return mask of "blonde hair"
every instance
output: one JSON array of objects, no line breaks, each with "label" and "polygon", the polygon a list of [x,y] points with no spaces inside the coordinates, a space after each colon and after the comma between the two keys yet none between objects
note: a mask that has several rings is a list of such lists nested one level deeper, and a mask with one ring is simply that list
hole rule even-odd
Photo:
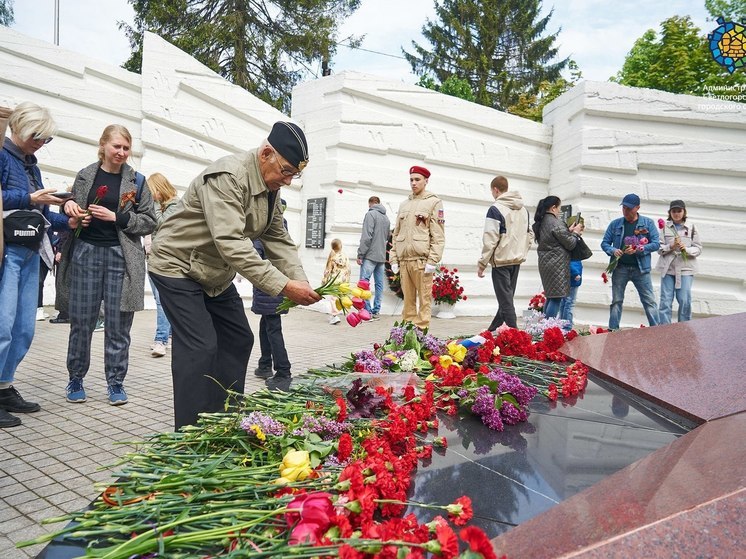
[{"label": "blonde hair", "polygon": [[158,199],[162,208],[164,204],[177,197],[177,192],[175,188],[172,184],[163,174],[157,172],[150,175],[147,179],[147,184],[153,196],[154,200]]},{"label": "blonde hair", "polygon": [[125,138],[129,143],[131,148],[132,142],[132,137],[129,131],[123,125],[115,124],[111,124],[105,128],[99,140],[98,159],[102,164],[104,161],[104,145],[111,140],[114,134],[118,134]]},{"label": "blonde hair", "polygon": [[19,137],[23,142],[33,136],[37,136],[41,138],[53,137],[57,132],[58,128],[48,109],[39,106],[30,102],[23,102],[16,107],[8,119],[8,124],[12,133]]},{"label": "blonde hair", "polygon": [[331,269],[334,256],[341,251],[342,247],[342,240],[336,238],[331,241],[331,250],[329,254],[326,262],[325,271],[329,271]]}]

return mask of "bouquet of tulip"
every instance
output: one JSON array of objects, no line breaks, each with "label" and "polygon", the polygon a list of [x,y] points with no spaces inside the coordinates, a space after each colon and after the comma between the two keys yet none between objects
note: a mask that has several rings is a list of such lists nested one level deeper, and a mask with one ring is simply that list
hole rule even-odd
[{"label": "bouquet of tulip", "polygon": [[[680,237],[675,227],[672,223],[669,226],[662,218],[658,218],[658,226],[664,233],[667,227],[673,235],[675,240],[678,242],[680,241]],[[688,260],[688,254],[685,248],[682,246],[680,253],[682,258],[686,263]]]},{"label": "bouquet of tulip", "polygon": [[[365,300],[369,300],[372,296],[369,280],[359,280],[355,286],[351,286],[346,282],[337,282],[338,274],[329,279],[314,291],[323,297],[330,296],[334,297],[337,309],[343,312],[349,325],[355,327],[361,322],[370,320],[371,315],[365,308]],[[289,310],[298,304],[285,297],[276,309],[278,313]]]},{"label": "bouquet of tulip", "polygon": [[[624,238],[621,249],[623,253],[628,247],[632,247],[635,251],[640,252],[644,251],[644,246],[649,243],[649,239],[644,236],[632,235]],[[608,274],[613,273],[623,255],[621,255],[613,258],[602,274],[602,278]],[[607,279],[603,281],[606,283]]]},{"label": "bouquet of tulip", "polygon": [[432,290],[432,296],[435,303],[454,304],[460,300],[466,300],[467,298],[463,293],[463,287],[460,286],[458,272],[456,268],[449,270],[446,266],[441,266],[437,271],[433,279]]},{"label": "bouquet of tulip", "polygon": [[[99,204],[100,202],[108,192],[108,188],[106,185],[102,185],[97,188],[95,197],[92,203],[94,205]],[[81,218],[75,232],[75,237],[78,238],[83,227]],[[86,210],[86,215],[90,215],[90,210]]]}]

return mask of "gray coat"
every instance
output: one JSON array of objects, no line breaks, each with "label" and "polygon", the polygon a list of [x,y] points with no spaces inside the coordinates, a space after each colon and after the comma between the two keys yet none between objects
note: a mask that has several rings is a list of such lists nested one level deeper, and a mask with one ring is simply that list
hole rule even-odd
[{"label": "gray coat", "polygon": [[357,258],[367,260],[378,263],[382,263],[386,261],[386,247],[390,231],[390,222],[386,214],[386,210],[384,206],[380,204],[374,204],[369,209],[364,218],[362,228],[361,236],[357,254]]},{"label": "gray coat", "polygon": [[540,275],[546,298],[559,298],[567,296],[570,290],[570,253],[577,243],[577,236],[570,232],[566,223],[550,213],[546,213],[540,224],[538,247],[538,263]]},{"label": "gray coat", "polygon": [[[130,202],[121,211],[130,211],[131,215],[126,227],[117,231],[125,262],[126,270],[123,284],[120,310],[126,312],[138,311],[144,309],[144,288],[146,271],[145,254],[141,238],[153,232],[156,226],[156,220],[152,195],[146,183],[143,187],[139,203],[134,205]],[[72,250],[76,239],[73,231],[63,248],[61,259],[57,273],[61,275],[61,281],[57,282],[59,288],[55,303],[57,310],[67,310],[69,306],[71,263]],[[76,202],[82,207],[86,207],[88,196],[101,163],[96,162],[81,170],[76,177],[72,190]],[[121,171],[120,197],[129,192],[137,192],[134,169],[125,163]]]}]

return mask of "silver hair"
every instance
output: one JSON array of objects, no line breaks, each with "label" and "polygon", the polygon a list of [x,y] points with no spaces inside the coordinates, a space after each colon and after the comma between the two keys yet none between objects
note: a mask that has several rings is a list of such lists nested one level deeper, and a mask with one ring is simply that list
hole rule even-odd
[{"label": "silver hair", "polygon": [[30,102],[21,102],[14,110],[9,118],[8,123],[12,133],[16,135],[24,142],[33,136],[45,138],[54,136],[58,130],[57,126],[48,109],[39,106]]}]

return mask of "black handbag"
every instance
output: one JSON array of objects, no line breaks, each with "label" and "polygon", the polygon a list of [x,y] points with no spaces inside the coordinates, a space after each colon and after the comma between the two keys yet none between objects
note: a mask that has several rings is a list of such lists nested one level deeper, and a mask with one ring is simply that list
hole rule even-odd
[{"label": "black handbag", "polygon": [[5,244],[12,244],[19,245],[34,249],[39,247],[45,233],[45,218],[40,212],[31,210],[16,210],[11,212],[7,212],[3,219],[3,234]]},{"label": "black handbag", "polygon": [[577,241],[575,247],[570,251],[571,255],[571,260],[581,261],[590,258],[593,254],[592,250],[590,249],[582,238],[583,237],[577,237]]}]

